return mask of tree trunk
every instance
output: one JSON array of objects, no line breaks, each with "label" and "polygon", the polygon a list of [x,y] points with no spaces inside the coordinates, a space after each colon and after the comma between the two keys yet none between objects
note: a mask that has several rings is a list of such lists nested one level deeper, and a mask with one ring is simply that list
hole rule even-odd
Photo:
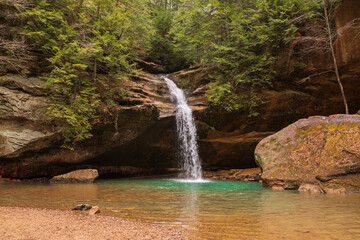
[{"label": "tree trunk", "polygon": [[323,5],[324,9],[325,17],[327,28],[329,38],[329,42],[332,56],[333,61],[336,75],[338,83],[340,87],[341,92],[345,108],[345,113],[348,114],[349,114],[348,107],[342,83],[341,82],[338,69],[337,62],[335,54],[334,49],[331,32],[328,14],[327,11],[325,0],[322,0]]},{"label": "tree trunk", "polygon": [[94,60],[94,65],[93,78],[95,81],[96,77],[97,69],[97,65],[96,56]]}]

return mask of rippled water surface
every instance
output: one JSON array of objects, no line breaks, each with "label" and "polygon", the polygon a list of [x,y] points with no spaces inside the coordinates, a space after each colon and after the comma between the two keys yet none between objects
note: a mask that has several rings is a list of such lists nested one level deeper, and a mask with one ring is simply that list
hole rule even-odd
[{"label": "rippled water surface", "polygon": [[360,194],[306,194],[295,192],[278,192],[263,189],[259,183],[239,182],[212,182],[196,183],[178,182],[170,180],[118,180],[116,181],[100,181],[93,184],[78,184],[66,185],[7,183],[0,184],[0,206],[21,206],[57,209],[70,209],[81,202],[99,206],[103,215],[111,215],[129,219],[135,219],[141,221],[181,226],[189,239],[325,239],[360,239]]}]

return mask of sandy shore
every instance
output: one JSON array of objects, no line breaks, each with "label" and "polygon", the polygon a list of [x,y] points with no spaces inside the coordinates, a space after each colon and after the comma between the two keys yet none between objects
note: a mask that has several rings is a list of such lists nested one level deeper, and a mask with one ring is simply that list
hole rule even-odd
[{"label": "sandy shore", "polygon": [[161,225],[151,224],[125,220],[117,218],[104,216],[90,216],[73,211],[66,211],[41,209],[10,207],[0,207],[0,239],[9,240],[17,239],[28,240],[46,240],[50,239],[55,240],[68,239],[81,240],[100,240],[136,239],[134,240],[149,239],[185,239],[181,237],[181,229],[173,227]]}]

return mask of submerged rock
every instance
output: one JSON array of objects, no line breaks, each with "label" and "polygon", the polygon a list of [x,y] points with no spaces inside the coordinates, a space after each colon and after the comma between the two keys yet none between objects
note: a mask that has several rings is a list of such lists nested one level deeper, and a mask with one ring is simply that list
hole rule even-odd
[{"label": "submerged rock", "polygon": [[77,210],[86,211],[93,208],[92,207],[92,206],[88,204],[80,204],[76,206],[71,210]]},{"label": "submerged rock", "polygon": [[74,171],[61,175],[56,176],[51,179],[50,182],[53,183],[92,183],[99,175],[97,170],[95,169],[85,169],[81,170],[78,170]]},{"label": "submerged rock", "polygon": [[333,115],[328,117],[318,116],[311,117],[307,119],[302,119],[287,127],[277,133],[262,140],[257,146],[255,152],[255,156],[257,163],[262,169],[262,178],[265,185],[270,187],[274,185],[280,185],[287,189],[298,189],[303,182],[313,182],[320,181],[325,190],[328,188],[334,189],[339,188],[345,188],[351,191],[360,191],[360,116],[356,115]]},{"label": "submerged rock", "polygon": [[316,183],[305,183],[301,184],[301,185],[298,190],[299,192],[316,193],[326,193],[325,191],[320,184]]}]

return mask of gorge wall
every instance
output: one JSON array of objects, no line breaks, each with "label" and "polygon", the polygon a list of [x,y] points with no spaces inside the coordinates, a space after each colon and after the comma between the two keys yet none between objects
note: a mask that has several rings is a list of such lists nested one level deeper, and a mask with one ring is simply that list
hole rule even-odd
[{"label": "gorge wall", "polygon": [[[174,115],[176,109],[170,101],[167,87],[159,76],[148,74],[141,74],[122,82],[124,88],[129,89],[132,97],[116,103],[118,111],[114,113],[102,111],[99,122],[94,126],[93,133],[94,137],[79,144],[74,151],[61,148],[63,141],[61,132],[62,128],[58,123],[48,121],[44,115],[44,109],[49,104],[45,94],[47,88],[43,82],[37,78],[27,78],[16,75],[5,75],[0,77],[0,176],[14,178],[26,178],[49,177],[80,168],[97,168],[101,176],[116,176],[121,177],[175,172],[177,166],[177,158]],[[270,89],[259,89],[257,93],[265,103],[258,107],[259,116],[250,118],[247,112],[239,111],[230,113],[212,109],[208,104],[205,95],[210,75],[216,70],[216,66],[199,66],[177,72],[171,75],[179,86],[186,87],[190,104],[193,108],[198,128],[200,155],[204,169],[218,169],[241,168],[255,166],[254,150],[259,141],[269,135],[302,118],[314,115],[327,115],[345,112],[344,108],[330,57],[328,53],[308,55],[303,60],[305,67],[300,71],[295,69],[296,61],[292,50],[287,48],[279,53],[278,74],[276,84]],[[336,41],[336,56],[339,61],[340,73],[349,105],[350,113],[356,113],[360,108],[360,44],[359,29],[346,27],[351,22],[360,17],[360,2],[356,0],[344,0],[336,13],[336,28],[342,30]]]},{"label": "gorge wall", "polygon": [[[331,59],[330,50],[324,53],[314,52],[304,55],[300,63],[305,67],[300,69],[295,66],[299,64],[299,58],[294,51],[295,46],[290,43],[288,47],[279,51],[279,57],[276,64],[277,80],[272,88],[258,90],[257,94],[265,103],[255,110],[261,114],[257,117],[249,118],[246,112],[242,111],[230,113],[217,111],[207,107],[205,94],[206,86],[210,81],[209,75],[213,75],[217,71],[216,66],[210,67],[195,67],[191,69],[178,72],[173,75],[178,81],[180,86],[185,86],[192,90],[190,92],[192,105],[196,106],[197,111],[195,115],[199,125],[199,142],[201,154],[207,167],[212,168],[221,167],[225,168],[249,166],[254,163],[253,154],[256,144],[263,138],[272,132],[276,132],[300,119],[315,115],[329,115],[339,113],[344,113],[345,109]],[[335,45],[341,80],[343,84],[351,115],[360,110],[360,30],[359,26],[360,20],[360,2],[355,0],[344,0],[335,12],[335,23],[338,33]]]},{"label": "gorge wall", "polygon": [[[0,120],[1,124],[0,133],[0,175],[4,177],[19,178],[26,178],[49,177],[76,169],[93,167],[98,169],[101,175],[114,174],[122,176],[141,174],[155,174],[159,172],[163,172],[162,168],[176,165],[174,158],[167,153],[174,153],[172,140],[166,141],[163,136],[171,133],[171,127],[174,123],[173,118],[175,108],[167,97],[167,87],[161,78],[150,75],[141,74],[131,80],[123,81],[123,86],[130,90],[132,97],[123,102],[117,103],[119,107],[117,113],[102,112],[99,123],[94,126],[93,133],[94,137],[79,144],[74,151],[59,147],[63,144],[62,127],[53,122],[49,122],[44,115],[44,109],[48,103],[44,94],[46,90],[43,82],[36,78],[27,79],[14,75],[0,76],[0,92],[1,112]],[[168,164],[159,164],[148,159],[145,155],[151,155],[152,159],[156,157]],[[161,146],[160,141],[165,141]],[[156,151],[152,151],[155,145]]]}]

